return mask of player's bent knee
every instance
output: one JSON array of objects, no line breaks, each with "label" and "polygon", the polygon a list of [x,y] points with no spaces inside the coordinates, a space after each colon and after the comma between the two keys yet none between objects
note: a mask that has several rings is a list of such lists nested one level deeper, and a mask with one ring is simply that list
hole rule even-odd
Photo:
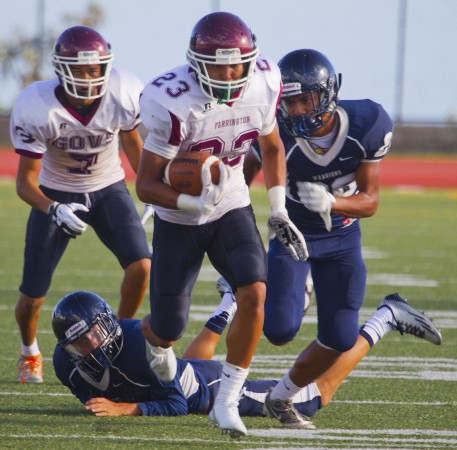
[{"label": "player's bent knee", "polygon": [[357,340],[357,335],[354,339],[350,336],[345,336],[338,339],[333,339],[325,341],[318,338],[318,344],[325,348],[341,353],[345,352],[351,349],[355,344]]},{"label": "player's bent knee", "polygon": [[242,310],[245,309],[253,310],[257,310],[263,313],[266,291],[264,283],[257,282],[246,286],[239,287],[236,292],[236,297],[238,308]]},{"label": "player's bent knee", "polygon": [[132,262],[125,267],[125,271],[138,276],[144,277],[148,277],[150,272],[151,263],[151,259],[149,258],[145,258],[135,261]]},{"label": "player's bent knee", "polygon": [[275,346],[283,346],[289,343],[291,341],[280,342],[276,342],[269,339],[268,339],[271,344]]},{"label": "player's bent knee", "polygon": [[282,346],[287,344],[293,340],[297,334],[299,330],[282,330],[281,329],[279,333],[278,330],[270,331],[264,327],[264,334],[267,339],[271,343],[276,346]]}]

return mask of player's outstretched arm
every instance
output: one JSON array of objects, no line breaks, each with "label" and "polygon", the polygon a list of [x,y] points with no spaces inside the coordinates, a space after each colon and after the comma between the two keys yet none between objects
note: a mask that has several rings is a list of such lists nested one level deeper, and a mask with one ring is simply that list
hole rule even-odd
[{"label": "player's outstretched arm", "polygon": [[135,416],[142,415],[141,409],[139,408],[137,403],[125,403],[121,402],[117,403],[102,397],[98,397],[96,398],[92,398],[85,403],[85,409],[91,412],[97,416]]}]

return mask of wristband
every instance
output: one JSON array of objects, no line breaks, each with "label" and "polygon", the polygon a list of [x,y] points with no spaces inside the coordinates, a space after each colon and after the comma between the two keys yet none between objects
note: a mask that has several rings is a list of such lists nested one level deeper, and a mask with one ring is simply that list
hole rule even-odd
[{"label": "wristband", "polygon": [[49,205],[47,213],[49,214],[47,215],[53,215],[56,209],[59,204],[59,203],[55,201]]},{"label": "wristband", "polygon": [[187,194],[182,194],[182,193],[178,196],[177,201],[177,207],[179,210],[192,211],[196,211],[194,212],[200,211],[199,202],[199,197],[191,196]]},{"label": "wristband", "polygon": [[272,211],[286,211],[285,203],[286,199],[285,195],[286,191],[285,186],[278,185],[268,189],[268,196],[270,207]]}]

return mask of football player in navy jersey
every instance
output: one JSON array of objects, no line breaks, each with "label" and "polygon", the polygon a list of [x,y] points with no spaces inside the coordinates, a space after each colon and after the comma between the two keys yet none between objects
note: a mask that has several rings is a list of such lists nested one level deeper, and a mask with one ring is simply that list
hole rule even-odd
[{"label": "football player in navy jersey", "polygon": [[[239,416],[237,405],[240,390],[247,376],[251,360],[262,332],[266,285],[266,252],[255,222],[248,189],[243,174],[243,160],[253,141],[258,140],[262,154],[262,162],[271,210],[269,221],[270,231],[296,259],[306,259],[306,245],[301,234],[289,219],[285,206],[285,169],[284,148],[278,132],[276,113],[281,87],[280,73],[276,63],[259,53],[255,37],[247,25],[236,15],[219,11],[201,18],[192,30],[187,56],[189,63],[170,70],[152,79],[143,90],[140,100],[141,117],[148,132],[139,167],[136,187],[139,198],[155,207],[150,297],[151,318],[142,322],[152,369],[164,381],[174,379],[177,367],[172,345],[183,335],[186,328],[192,290],[206,253],[215,268],[224,276],[233,288],[239,307],[227,335],[227,359],[224,366],[221,388],[210,415],[210,421],[232,437],[247,435],[246,428]],[[207,152],[221,159],[219,184],[212,184],[209,166],[204,166],[202,176],[204,187],[200,196],[192,196],[179,192],[164,182],[165,169],[171,158],[189,152]]]},{"label": "football player in navy jersey", "polygon": [[[313,278],[318,322],[317,338],[300,354],[292,368],[271,392],[266,402],[270,414],[289,427],[307,428],[309,424],[289,406],[294,394],[336,365],[341,355],[353,349],[359,339],[364,339],[359,333],[359,311],[364,300],[366,280],[366,267],[362,257],[360,224],[358,219],[373,216],[378,208],[381,160],[389,152],[393,128],[392,121],[382,106],[370,100],[338,100],[341,79],[326,56],[312,49],[300,49],[288,53],[279,62],[283,87],[278,113],[280,134],[285,146],[287,166],[286,207],[290,218],[305,237],[309,254],[308,261],[293,261],[276,239],[270,241],[268,256],[268,286],[265,305],[264,335],[275,345],[282,345],[292,340],[300,329],[304,307],[306,277],[310,269]],[[255,148],[245,162],[246,179],[250,181],[255,173],[260,157]],[[373,338],[367,340],[372,345]]]},{"label": "football player in navy jersey", "polygon": [[124,270],[124,276],[120,289],[119,317],[133,317],[141,303],[147,288],[150,265],[150,253],[145,233],[132,198],[125,184],[125,175],[119,155],[119,146],[123,149],[132,167],[136,172],[142,149],[142,139],[137,128],[140,122],[138,100],[143,84],[136,76],[128,72],[111,69],[113,58],[109,43],[96,31],[86,26],[75,26],[66,30],[57,38],[52,58],[57,77],[50,80],[34,82],[23,91],[16,100],[11,117],[11,139],[16,151],[20,156],[16,184],[18,196],[32,207],[27,225],[23,274],[18,301],[15,312],[21,335],[22,342],[18,365],[18,378],[21,383],[42,383],[42,358],[36,337],[38,318],[55,269],[71,239],[80,235],[91,225],[103,243],[115,256]]},{"label": "football player in navy jersey", "polygon": [[[84,404],[87,410],[98,416],[144,415],[149,416],[174,416],[192,414],[209,414],[220,387],[223,364],[211,360],[220,337],[236,310],[236,304],[230,287],[223,281],[218,283],[218,290],[221,295],[221,303],[186,350],[182,359],[177,359],[177,370],[174,378],[167,382],[159,380],[150,368],[146,355],[146,343],[139,320],[127,319],[117,320],[108,304],[100,297],[92,292],[78,291],[69,294],[58,302],[52,314],[52,328],[58,340],[54,353],[53,364],[57,378]],[[354,348],[345,353],[333,367],[317,378],[315,382],[296,392],[291,401],[295,410],[308,429],[315,429],[314,424],[307,419],[328,403],[339,385],[361,358],[359,356],[369,348],[368,341],[360,339]],[[264,405],[267,392],[277,384],[277,380],[246,380],[242,387],[238,408],[240,416],[264,416],[269,414]],[[419,319],[432,330],[436,330],[432,322],[420,312],[410,307],[399,314],[394,304],[399,302],[394,295],[385,300],[385,306],[364,324],[364,330],[373,331],[381,317],[390,318],[393,310],[403,324],[412,323],[414,317]],[[378,340],[400,324],[394,319],[391,325],[379,330]],[[430,335],[415,334],[430,341]]]}]

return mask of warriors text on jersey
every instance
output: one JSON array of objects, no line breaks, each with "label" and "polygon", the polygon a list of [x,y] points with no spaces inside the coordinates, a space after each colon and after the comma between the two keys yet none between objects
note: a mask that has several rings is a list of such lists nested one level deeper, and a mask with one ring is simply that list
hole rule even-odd
[{"label": "warriors text on jersey", "polygon": [[140,124],[138,100],[143,85],[137,77],[130,73],[112,69],[107,91],[103,97],[95,101],[89,114],[83,117],[74,110],[64,106],[58,98],[61,87],[58,79],[36,82],[32,84],[21,93],[17,100],[11,116],[11,137],[17,153],[33,158],[42,159],[42,166],[38,181],[44,186],[61,191],[80,193],[94,192],[123,179],[125,175],[119,155],[119,131],[130,131]]},{"label": "warriors text on jersey", "polygon": [[[195,73],[186,65],[178,67],[152,80],[145,88],[140,99],[141,119],[149,133],[144,145],[145,150],[154,152],[165,158],[170,159],[180,153],[195,151],[208,152],[222,159],[225,164],[231,166],[232,172],[228,189],[230,195],[225,196],[209,220],[216,220],[231,209],[243,207],[250,204],[249,192],[244,179],[243,170],[244,155],[258,136],[270,134],[274,129],[276,122],[275,115],[280,89],[280,76],[278,66],[265,58],[259,57],[252,79],[243,97],[233,103],[220,103],[209,99],[202,91],[195,77]],[[167,209],[159,206],[155,210],[161,218],[168,221],[183,224],[197,224],[199,214],[194,212]]]},{"label": "warriors text on jersey", "polygon": [[[339,125],[335,140],[331,146],[325,146],[325,138],[307,140],[300,138],[291,137],[280,124],[280,133],[286,149],[287,171],[287,194],[286,205],[290,218],[304,234],[326,233],[324,222],[318,213],[311,212],[300,202],[297,192],[297,182],[306,181],[324,184],[331,193],[336,196],[346,196],[353,195],[357,190],[355,179],[355,171],[360,164],[380,161],[388,152],[390,148],[393,127],[392,122],[382,106],[370,100],[347,100],[339,102],[336,111],[336,115]],[[349,225],[354,220],[332,213],[333,230]]]}]

